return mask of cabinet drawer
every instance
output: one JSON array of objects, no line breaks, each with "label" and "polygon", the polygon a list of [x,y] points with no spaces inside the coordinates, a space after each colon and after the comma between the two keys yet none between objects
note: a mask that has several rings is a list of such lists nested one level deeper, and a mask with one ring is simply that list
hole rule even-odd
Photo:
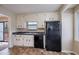
[{"label": "cabinet drawer", "polygon": [[31,35],[25,35],[24,38],[33,38],[35,36]]},{"label": "cabinet drawer", "polygon": [[16,39],[18,38],[14,39],[14,45],[19,46],[23,46],[23,39]]}]

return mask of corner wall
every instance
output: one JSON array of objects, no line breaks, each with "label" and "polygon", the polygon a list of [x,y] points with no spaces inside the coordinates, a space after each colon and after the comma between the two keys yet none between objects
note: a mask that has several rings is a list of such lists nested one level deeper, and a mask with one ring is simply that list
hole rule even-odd
[{"label": "corner wall", "polygon": [[73,43],[73,10],[71,9],[67,10],[65,12],[61,12],[62,25],[62,51],[68,52],[72,51],[73,45],[72,47]]},{"label": "corner wall", "polygon": [[79,5],[75,7],[74,10],[74,39],[73,44],[74,42],[73,47],[73,51],[78,54],[79,54],[79,35],[78,32],[79,34],[78,30],[79,31],[78,29],[79,25],[78,24],[79,20],[78,22],[79,18]]},{"label": "corner wall", "polygon": [[12,38],[12,32],[16,30],[15,27],[14,23],[15,25],[15,15],[6,9],[1,6],[0,7],[0,14],[3,14],[9,17],[8,21],[9,31],[9,48],[13,47],[13,44],[12,41],[13,43]]}]

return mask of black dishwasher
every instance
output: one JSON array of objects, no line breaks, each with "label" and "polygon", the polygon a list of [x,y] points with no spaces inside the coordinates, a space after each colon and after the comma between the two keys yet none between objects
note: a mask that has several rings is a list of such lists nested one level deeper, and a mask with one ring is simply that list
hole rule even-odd
[{"label": "black dishwasher", "polygon": [[43,35],[41,34],[37,34],[39,35],[34,35],[34,46],[35,48],[39,48],[43,49],[44,48],[43,39]]}]

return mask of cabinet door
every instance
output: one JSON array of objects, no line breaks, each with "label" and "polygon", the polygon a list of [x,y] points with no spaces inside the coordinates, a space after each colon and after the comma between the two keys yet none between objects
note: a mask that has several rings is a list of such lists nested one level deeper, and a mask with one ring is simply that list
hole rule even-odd
[{"label": "cabinet door", "polygon": [[15,37],[13,44],[15,46],[17,46],[17,39]]},{"label": "cabinet door", "polygon": [[25,38],[24,41],[24,46],[28,46],[28,39]]},{"label": "cabinet door", "polygon": [[19,42],[17,40],[18,36],[16,35],[14,36],[13,45],[16,46],[17,46],[17,42]]},{"label": "cabinet door", "polygon": [[17,28],[20,28],[21,23],[20,18],[21,17],[17,16],[16,24]]},{"label": "cabinet door", "polygon": [[34,38],[33,35],[26,35],[25,39],[24,40],[24,46],[30,47],[34,47],[34,40],[33,42]]},{"label": "cabinet door", "polygon": [[34,40],[33,39],[29,39],[28,45],[30,46],[28,47],[34,47]]},{"label": "cabinet door", "polygon": [[28,35],[24,35],[24,46],[28,46]]},{"label": "cabinet door", "polygon": [[14,40],[14,45],[17,46],[23,46],[23,40],[21,36],[22,35],[16,35],[15,39]]},{"label": "cabinet door", "polygon": [[22,39],[17,39],[17,46],[23,46],[23,39],[21,38]]},{"label": "cabinet door", "polygon": [[17,16],[17,21],[16,19],[17,24],[17,28],[22,28],[23,26],[23,17],[21,16]]},{"label": "cabinet door", "polygon": [[34,36],[32,35],[28,37],[28,43],[29,47],[34,47]]}]

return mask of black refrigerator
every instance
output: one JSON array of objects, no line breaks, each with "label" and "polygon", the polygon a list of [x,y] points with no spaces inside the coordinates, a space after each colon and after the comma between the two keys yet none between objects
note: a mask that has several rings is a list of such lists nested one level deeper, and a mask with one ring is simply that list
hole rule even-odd
[{"label": "black refrigerator", "polygon": [[59,21],[48,21],[50,22],[46,22],[46,50],[60,52],[61,50],[61,22]]}]

